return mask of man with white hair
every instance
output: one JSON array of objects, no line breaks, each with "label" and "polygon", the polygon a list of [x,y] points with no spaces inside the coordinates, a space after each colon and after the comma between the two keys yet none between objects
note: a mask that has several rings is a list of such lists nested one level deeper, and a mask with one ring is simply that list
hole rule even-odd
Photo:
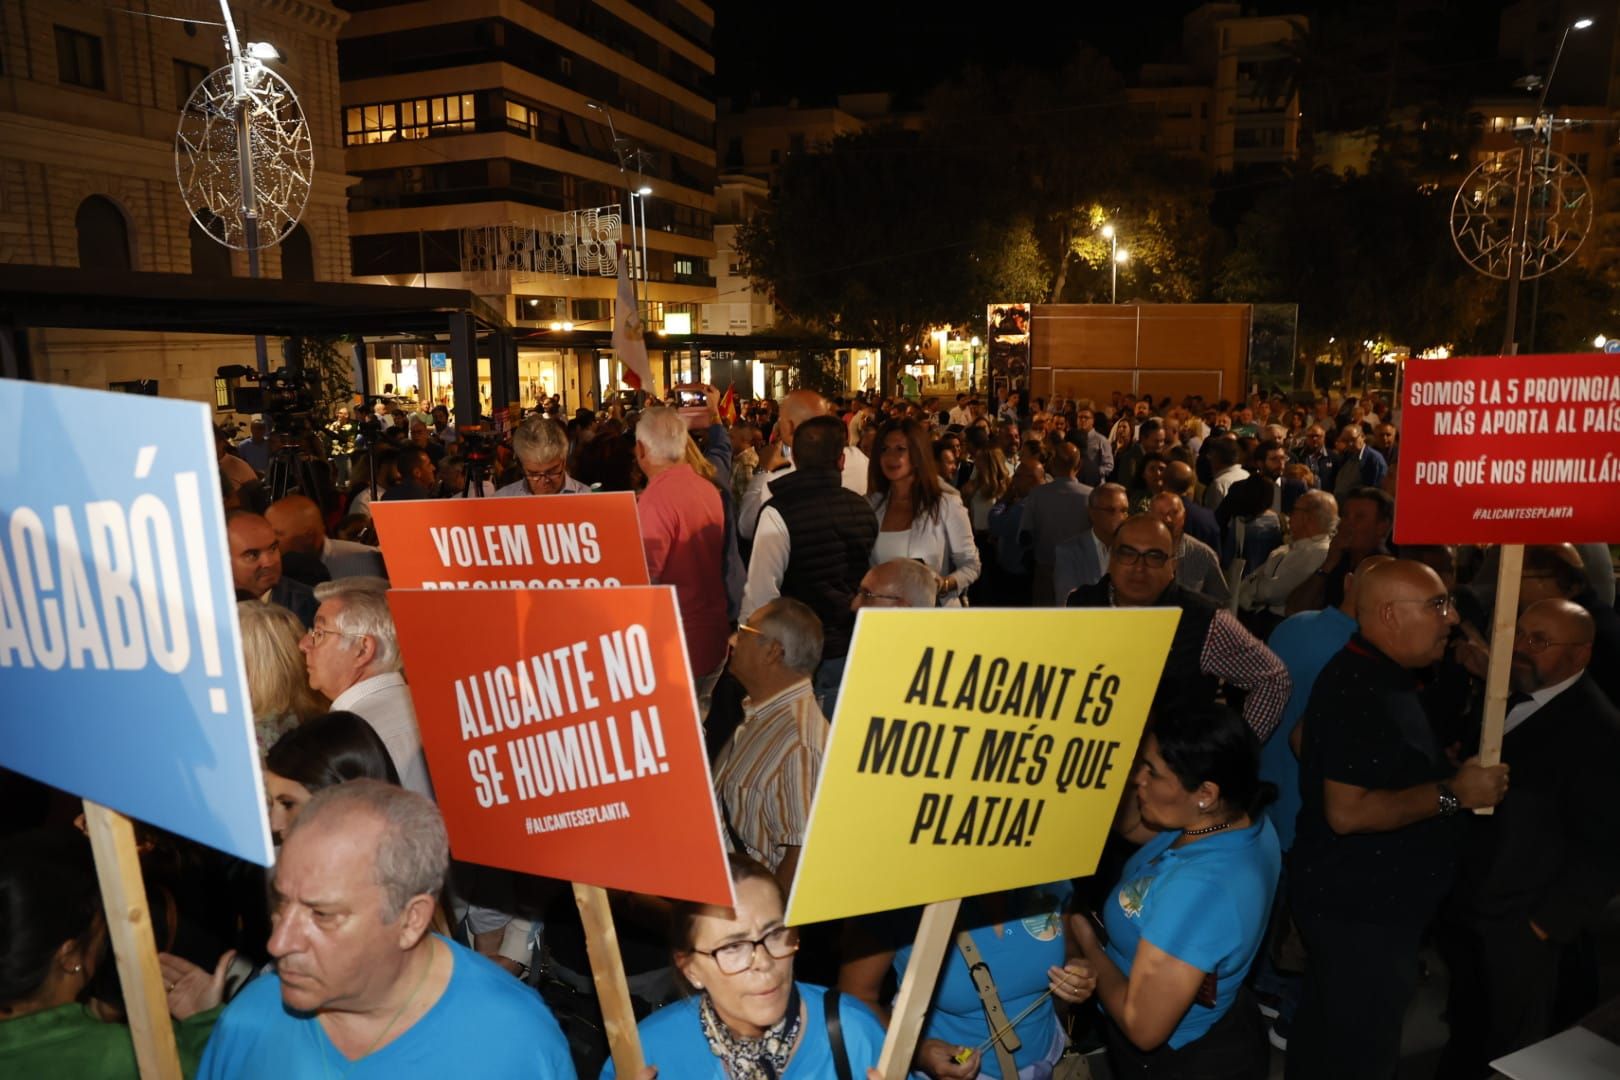
[{"label": "man with white hair", "polygon": [[[771,484],[794,471],[794,463],[789,459],[797,426],[815,417],[829,415],[829,405],[825,398],[814,390],[800,389],[789,393],[780,401],[780,415],[776,428],[777,441],[766,443],[760,468],[744,493],[738,511],[737,523],[739,535],[746,540],[754,537],[763,505],[771,498]],[[856,454],[861,460],[865,458],[856,445],[854,454],[847,454],[841,475],[843,486],[859,495],[866,495],[866,474],[858,469]]]},{"label": "man with white hair", "polygon": [[822,624],[808,604],[781,596],[758,608],[738,628],[732,643],[730,669],[748,694],[743,700],[743,720],[719,757],[714,780],[730,828],[749,855],[774,871],[785,890],[791,886],[808,823],[811,803],[830,727],[817,704],[811,678],[821,660]]},{"label": "man with white hair", "polygon": [[586,493],[590,488],[567,473],[568,440],[566,430],[554,420],[537,414],[526,418],[512,434],[512,450],[523,472],[522,478],[495,490],[495,496],[544,495]]},{"label": "man with white hair", "polygon": [[725,516],[718,487],[695,472],[684,460],[689,439],[686,423],[675,408],[657,407],[643,411],[636,425],[636,462],[648,482],[638,501],[638,513],[649,574],[653,583],[674,585],[702,712],[725,659],[729,625],[725,578]]},{"label": "man with white hair", "polygon": [[852,609],[857,611],[863,607],[886,608],[902,607],[911,608],[931,608],[936,606],[938,594],[938,578],[931,569],[917,560],[906,558],[896,558],[880,564],[867,571],[851,604]]},{"label": "man with white hair", "polygon": [[330,1076],[491,1076],[572,1080],[576,1075],[564,1035],[539,995],[464,947],[429,931],[448,870],[449,848],[442,816],[429,800],[380,781],[361,779],[327,787],[307,803],[290,826],[272,876],[273,929],[267,946],[276,967],[247,986],[219,1016],[197,1074],[210,1080]]},{"label": "man with white hair", "polygon": [[1239,607],[1251,612],[1265,611],[1279,619],[1285,615],[1288,596],[1323,565],[1338,521],[1338,506],[1332,495],[1318,490],[1309,490],[1298,497],[1289,516],[1290,543],[1274,550],[1263,565],[1244,578],[1239,587]]},{"label": "man with white hair", "polygon": [[393,622],[386,600],[387,582],[379,578],[355,577],[324,583],[314,592],[319,604],[312,628],[299,643],[306,660],[310,686],[331,699],[333,711],[351,711],[365,719],[382,739],[405,787],[431,797],[432,792],[413,704],[401,670],[402,664]]}]

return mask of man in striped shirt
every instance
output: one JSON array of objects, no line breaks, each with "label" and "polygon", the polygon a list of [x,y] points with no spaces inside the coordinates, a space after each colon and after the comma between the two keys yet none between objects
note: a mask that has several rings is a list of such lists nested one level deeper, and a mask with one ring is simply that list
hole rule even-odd
[{"label": "man in striped shirt", "polygon": [[807,827],[814,789],[830,726],[816,703],[811,677],[820,661],[823,642],[821,622],[806,604],[784,596],[762,606],[736,628],[729,669],[745,688],[744,719],[718,758],[715,781],[732,844],[773,870],[785,891],[790,887]]}]

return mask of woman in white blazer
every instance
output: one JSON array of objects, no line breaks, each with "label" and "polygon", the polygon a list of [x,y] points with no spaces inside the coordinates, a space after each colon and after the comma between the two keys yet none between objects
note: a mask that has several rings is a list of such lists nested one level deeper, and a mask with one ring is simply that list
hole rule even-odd
[{"label": "woman in white blazer", "polygon": [[880,532],[870,558],[873,567],[895,558],[914,558],[930,568],[939,579],[939,601],[942,606],[962,606],[961,597],[980,574],[980,560],[973,537],[970,517],[957,490],[940,480],[926,429],[915,420],[894,420],[882,426],[870,465],[867,497],[880,521]]}]

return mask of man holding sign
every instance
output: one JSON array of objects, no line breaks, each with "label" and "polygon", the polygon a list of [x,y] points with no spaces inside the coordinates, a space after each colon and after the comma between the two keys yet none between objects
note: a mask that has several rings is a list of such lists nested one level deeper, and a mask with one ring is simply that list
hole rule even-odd
[{"label": "man holding sign", "polygon": [[277,970],[251,983],[222,1014],[198,1071],[203,1080],[338,1075],[355,1079],[458,1075],[568,1080],[576,1076],[562,1032],[537,994],[473,952],[428,931],[448,868],[449,850],[443,821],[429,800],[381,782],[358,780],[324,789],[305,806],[289,830],[273,879],[274,924],[269,946]]}]

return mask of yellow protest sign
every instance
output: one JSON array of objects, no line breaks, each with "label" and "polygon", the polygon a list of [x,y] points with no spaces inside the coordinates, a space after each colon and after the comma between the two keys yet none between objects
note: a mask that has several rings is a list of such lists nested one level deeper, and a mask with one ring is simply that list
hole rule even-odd
[{"label": "yellow protest sign", "polygon": [[788,924],[799,925],[1086,875],[1094,871],[1131,767],[1180,612],[1175,608],[1033,610],[861,610],[786,917]]}]

